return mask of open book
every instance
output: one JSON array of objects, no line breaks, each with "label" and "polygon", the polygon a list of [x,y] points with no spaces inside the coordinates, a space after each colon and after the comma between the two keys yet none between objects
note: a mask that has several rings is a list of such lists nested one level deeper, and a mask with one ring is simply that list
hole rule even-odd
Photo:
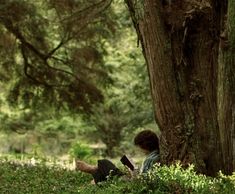
[{"label": "open book", "polygon": [[127,166],[130,170],[134,171],[134,166],[127,157],[126,155],[123,155],[121,159],[119,160],[121,161],[123,165]]}]

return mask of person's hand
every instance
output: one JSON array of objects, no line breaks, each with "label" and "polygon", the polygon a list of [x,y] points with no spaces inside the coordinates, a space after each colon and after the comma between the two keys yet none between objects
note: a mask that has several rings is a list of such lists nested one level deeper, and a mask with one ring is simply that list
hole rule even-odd
[{"label": "person's hand", "polygon": [[90,184],[95,185],[96,184],[94,180],[94,178],[90,183]]},{"label": "person's hand", "polygon": [[133,171],[128,168],[125,169],[127,169],[126,172],[126,176],[130,179],[131,179],[135,178],[138,174],[138,169],[134,169]]}]

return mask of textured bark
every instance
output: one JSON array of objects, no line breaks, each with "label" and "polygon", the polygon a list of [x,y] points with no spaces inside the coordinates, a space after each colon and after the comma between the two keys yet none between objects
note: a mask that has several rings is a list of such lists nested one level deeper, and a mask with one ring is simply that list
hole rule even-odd
[{"label": "textured bark", "polygon": [[142,45],[144,55],[148,66],[155,112],[155,118],[161,130],[161,159],[163,163],[171,163],[176,160],[180,160],[184,163],[194,163],[198,171],[210,175],[214,175],[220,170],[225,171],[225,165],[222,159],[222,148],[220,134],[217,117],[217,91],[219,39],[221,24],[221,19],[225,15],[221,10],[222,2],[216,0],[206,1],[168,1],[148,0],[142,1],[142,11],[137,11],[132,0],[125,0],[128,6],[140,41]]},{"label": "textured bark", "polygon": [[218,108],[219,106],[218,118],[220,130],[223,154],[223,161],[227,164],[225,170],[228,173],[235,169],[235,0],[228,0],[228,13],[226,18],[224,18],[225,24],[223,32],[221,36],[220,53],[219,73],[218,82]]}]

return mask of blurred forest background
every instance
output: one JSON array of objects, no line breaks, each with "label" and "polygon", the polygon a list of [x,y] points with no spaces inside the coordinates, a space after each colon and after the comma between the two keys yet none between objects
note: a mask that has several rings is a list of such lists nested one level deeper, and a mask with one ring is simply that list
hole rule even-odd
[{"label": "blurred forest background", "polygon": [[122,0],[114,0],[110,6],[110,1],[86,0],[82,1],[66,0],[46,0],[42,1],[14,0],[0,0],[0,108],[0,151],[2,155],[11,154],[17,154],[27,156],[73,156],[82,158],[94,153],[98,156],[104,156],[113,157],[118,156],[126,150],[130,153],[134,152],[132,140],[135,132],[145,128],[150,128],[157,131],[157,127],[154,121],[154,117],[146,65],[140,49],[137,44],[137,37],[127,9]]},{"label": "blurred forest background", "polygon": [[[178,193],[235,194],[235,189],[235,121],[235,54],[235,0],[196,0],[190,1],[144,0],[0,0],[0,167],[0,193],[133,193]],[[114,163],[123,170],[124,166],[119,163],[120,156],[127,153],[138,165],[144,156],[133,147],[133,136],[143,129],[151,129],[157,133],[161,130],[160,147],[161,165],[156,165],[152,172],[131,181],[121,180],[108,180],[103,187],[90,186],[91,177],[75,169],[75,157],[96,165],[97,158],[110,157]]]}]

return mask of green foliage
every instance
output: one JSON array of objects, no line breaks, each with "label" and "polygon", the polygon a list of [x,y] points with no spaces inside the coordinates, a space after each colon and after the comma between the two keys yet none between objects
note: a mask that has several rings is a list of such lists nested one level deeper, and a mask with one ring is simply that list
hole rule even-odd
[{"label": "green foliage", "polygon": [[32,112],[28,110],[18,111],[15,110],[15,112],[11,112],[11,114],[10,114],[6,112],[2,112],[0,119],[1,123],[0,124],[0,128],[5,131],[10,131],[20,133],[24,133],[30,130],[33,130],[37,127],[34,125],[37,121],[37,118],[35,112]]},{"label": "green foliage", "polygon": [[81,142],[78,142],[74,143],[69,151],[69,154],[73,157],[79,159],[83,159],[87,158],[91,156],[93,152],[91,148],[88,145],[80,143]]},{"label": "green foliage", "polygon": [[89,105],[102,101],[102,95],[100,87],[111,82],[107,73],[109,73],[104,64],[103,57],[105,54],[105,49],[102,44],[103,40],[112,36],[115,31],[115,22],[112,17],[113,14],[111,9],[105,11],[109,7],[110,1],[66,1],[48,0],[43,2],[39,1],[11,0],[13,1],[2,1],[0,7],[0,31],[2,35],[0,39],[0,64],[1,68],[0,73],[1,77],[0,81],[7,85],[6,93],[6,97],[10,105],[14,106],[18,105],[37,109],[41,104],[66,108],[76,111],[89,112]]},{"label": "green foliage", "polygon": [[87,119],[96,129],[96,133],[92,133],[91,136],[98,136],[107,147],[106,153],[110,156],[113,156],[115,148],[120,147],[121,141],[131,133],[138,128],[143,127],[146,125],[154,122],[153,111],[151,101],[148,75],[144,59],[142,55],[141,50],[137,48],[136,41],[136,36],[133,28],[131,28],[132,23],[126,11],[123,2],[115,1],[112,7],[119,25],[116,29],[118,35],[113,39],[109,39],[105,41],[105,47],[107,51],[107,54],[104,59],[106,63],[106,65],[112,67],[112,72],[110,75],[113,81],[113,84],[103,89],[104,99],[103,104],[96,105],[92,107],[93,112]]},{"label": "green foliage", "polygon": [[49,167],[43,164],[44,163],[35,165],[28,164],[22,165],[18,163],[8,162],[1,160],[0,163],[0,176],[1,182],[0,189],[0,193],[23,194],[37,194],[41,193],[45,194],[49,194],[67,193],[72,194],[79,193],[79,191],[84,184],[90,181],[91,177],[90,177],[85,174],[71,170],[66,169],[58,166],[54,166]]},{"label": "green foliage", "polygon": [[[119,154],[123,138],[132,138],[133,131],[146,125],[154,123],[153,111],[151,101],[148,76],[145,62],[140,49],[137,49],[135,32],[127,10],[123,1],[114,0],[110,7],[108,1],[84,1],[64,0],[30,1],[13,0],[4,2],[0,7],[0,31],[3,35],[0,39],[0,47],[2,51],[0,55],[1,74],[6,75],[0,82],[4,87],[1,97],[3,104],[7,101],[10,106],[0,110],[1,129],[23,133],[29,130],[34,130],[40,133],[44,140],[48,137],[55,137],[59,145],[62,132],[69,136],[86,135],[93,138],[94,143],[101,140],[107,146],[106,154],[113,156],[116,149]],[[5,42],[9,42],[9,46],[6,46]]]},{"label": "green foliage", "polygon": [[95,186],[93,187],[87,187],[83,189],[81,193],[87,193],[85,194],[94,193],[100,194],[105,193],[117,193],[124,194],[122,193],[135,194],[143,194],[147,193],[162,194],[184,194],[188,193],[193,194],[216,194],[214,193],[223,194],[235,194],[235,185],[234,178],[235,180],[235,175],[229,176],[220,175],[216,178],[207,177],[203,175],[197,175],[192,166],[184,170],[179,164],[168,167],[166,166],[157,166],[150,172],[144,175],[140,175],[136,178],[128,181],[122,178],[111,180],[107,182],[100,184],[100,187]]},{"label": "green foliage", "polygon": [[48,133],[57,133],[62,132],[65,134],[69,134],[74,133],[78,130],[80,122],[79,118],[72,118],[72,116],[70,115],[64,114],[62,113],[61,115],[57,115],[57,117],[45,118],[39,122],[38,123],[38,127],[40,132],[45,134]]},{"label": "green foliage", "polygon": [[101,194],[108,193],[123,194],[144,194],[148,193],[159,194],[235,194],[235,174],[230,176],[226,176],[220,173],[217,178],[213,178],[202,175],[197,175],[192,165],[186,169],[184,169],[179,164],[173,165],[169,167],[165,166],[157,166],[150,172],[144,175],[140,175],[133,179],[129,180],[123,177],[111,179],[106,182],[99,183],[98,185],[90,185],[91,176],[86,174],[63,168],[53,164],[51,167],[47,166],[43,162],[35,165],[15,163],[1,159],[0,162],[0,176],[1,182],[0,189],[0,193],[22,194],[41,193],[69,193],[94,194],[92,193]]}]

